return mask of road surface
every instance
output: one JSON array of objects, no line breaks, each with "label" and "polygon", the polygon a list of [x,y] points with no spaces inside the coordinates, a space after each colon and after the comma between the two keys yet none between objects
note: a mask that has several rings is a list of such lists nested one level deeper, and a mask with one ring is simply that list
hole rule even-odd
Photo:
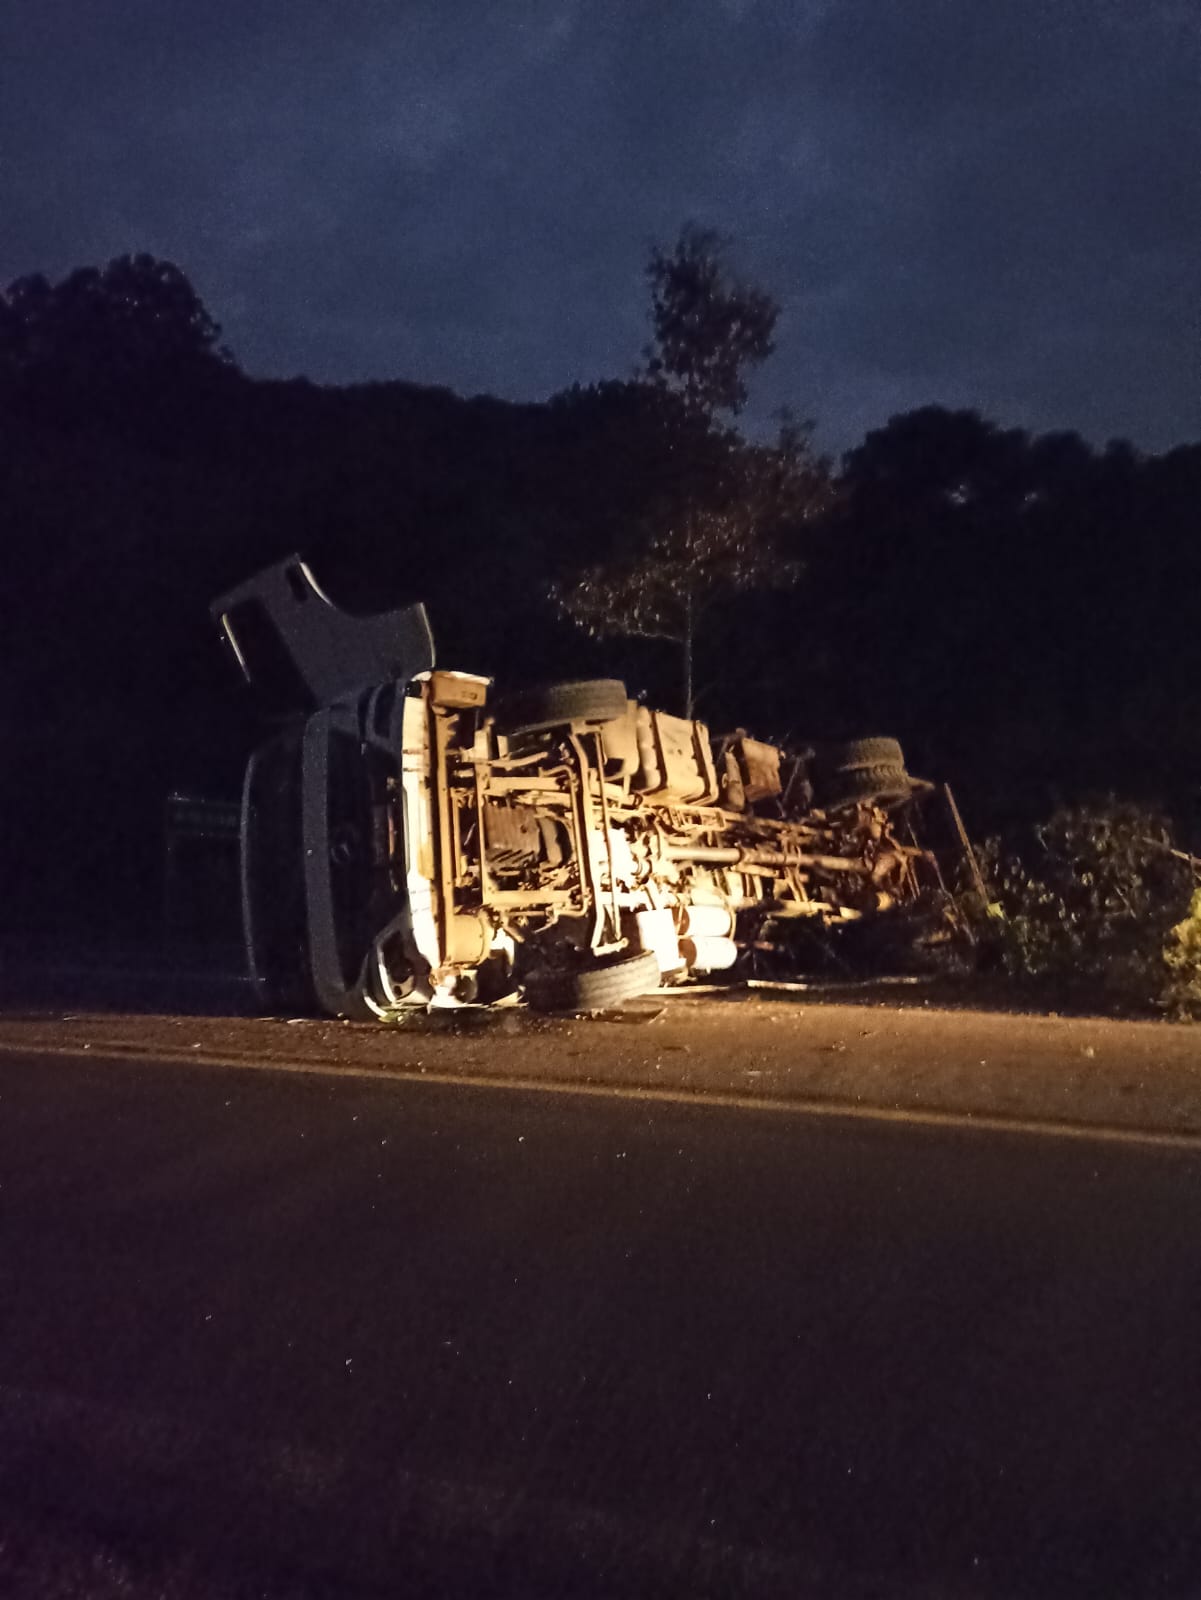
[{"label": "road surface", "polygon": [[196,1592],[307,1595],[1186,1595],[1201,1593],[1201,1159],[1187,1148],[816,1118],[789,1112],[338,1076],[21,1055],[0,1052],[0,1520],[84,1547],[92,1539],[138,1566],[183,1562]]}]

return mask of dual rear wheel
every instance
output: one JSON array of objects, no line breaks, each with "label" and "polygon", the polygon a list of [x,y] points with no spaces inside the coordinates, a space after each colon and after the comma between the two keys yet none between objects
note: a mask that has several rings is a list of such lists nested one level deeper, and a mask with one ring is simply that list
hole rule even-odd
[{"label": "dual rear wheel", "polygon": [[859,804],[890,804],[908,798],[913,791],[913,784],[906,770],[904,756],[899,742],[893,738],[873,737],[839,744],[826,751],[815,772],[818,803],[826,810],[835,810]]}]

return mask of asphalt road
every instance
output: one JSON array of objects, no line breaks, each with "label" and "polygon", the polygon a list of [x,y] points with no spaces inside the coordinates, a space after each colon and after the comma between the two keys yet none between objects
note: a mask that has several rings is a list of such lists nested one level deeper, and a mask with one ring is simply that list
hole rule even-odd
[{"label": "asphalt road", "polygon": [[1182,1150],[807,1119],[800,1114],[253,1071],[0,1055],[0,1515],[187,1561],[212,1581],[289,1595],[1201,1595],[1201,1156]]}]

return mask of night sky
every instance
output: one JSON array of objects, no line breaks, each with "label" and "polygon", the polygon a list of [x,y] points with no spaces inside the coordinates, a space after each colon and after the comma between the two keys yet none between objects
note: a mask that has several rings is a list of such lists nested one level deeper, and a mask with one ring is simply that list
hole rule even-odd
[{"label": "night sky", "polygon": [[534,400],[578,380],[629,375],[646,337],[643,269],[650,241],[670,242],[686,218],[733,234],[738,264],[783,303],[778,354],[755,385],[757,416],[784,402],[819,421],[819,441],[839,450],[895,412],[930,402],[974,406],[1010,425],[1077,428],[1095,442],[1120,434],[1151,450],[1201,435],[1201,0],[331,0],[0,0],[0,281],[39,269],[52,275],[140,248],[176,261],[192,278],[248,372],[335,382],[391,377]]}]

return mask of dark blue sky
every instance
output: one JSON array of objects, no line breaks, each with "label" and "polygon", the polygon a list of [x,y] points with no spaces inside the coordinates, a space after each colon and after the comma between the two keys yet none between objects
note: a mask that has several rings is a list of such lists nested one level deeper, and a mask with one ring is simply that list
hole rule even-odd
[{"label": "dark blue sky", "polygon": [[689,217],[734,235],[739,264],[783,303],[779,350],[754,387],[759,415],[784,402],[818,419],[822,444],[841,449],[894,412],[932,401],[977,406],[1005,423],[1077,428],[1096,441],[1123,434],[1150,450],[1201,436],[1201,0],[389,0],[0,0],[0,281],[37,269],[54,275],[137,248],[172,258],[189,273],[248,371],[335,381],[394,377],[538,399],[573,381],[629,373],[646,337],[643,268],[650,241],[669,241]]}]

